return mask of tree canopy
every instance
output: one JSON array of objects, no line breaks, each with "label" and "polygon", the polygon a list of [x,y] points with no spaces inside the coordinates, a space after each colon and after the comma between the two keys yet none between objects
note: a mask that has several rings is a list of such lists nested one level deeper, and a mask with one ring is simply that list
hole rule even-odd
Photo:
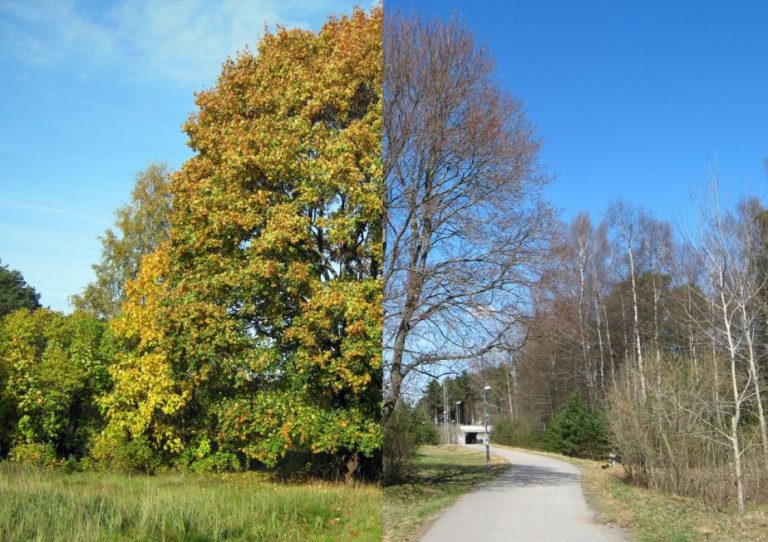
[{"label": "tree canopy", "polygon": [[216,86],[197,95],[198,110],[184,126],[195,154],[172,178],[169,239],[144,261],[136,279],[128,283],[126,303],[114,326],[120,339],[130,347],[113,368],[114,391],[104,399],[108,425],[102,440],[104,454],[115,441],[146,439],[157,453],[177,458],[190,449],[200,456],[227,454],[271,465],[292,450],[356,460],[358,454],[373,456],[380,446],[379,408],[381,393],[381,285],[382,177],[381,152],[381,8],[366,13],[358,9],[349,17],[331,18],[319,32],[280,29],[263,37],[256,54],[245,52],[225,63]]}]

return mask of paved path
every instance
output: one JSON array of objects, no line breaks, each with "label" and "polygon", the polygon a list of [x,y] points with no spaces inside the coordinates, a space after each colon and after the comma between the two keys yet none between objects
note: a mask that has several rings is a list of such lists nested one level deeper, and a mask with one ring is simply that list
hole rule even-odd
[{"label": "paved path", "polygon": [[[580,473],[576,467],[552,458],[492,447],[492,454],[509,460],[512,465],[506,472],[477,490],[462,497],[438,519],[421,539],[422,542],[445,542],[479,540],[485,542],[510,541],[531,542],[613,542],[625,540],[620,530],[594,523],[592,513],[585,502],[580,483]],[[482,450],[482,446],[470,446],[475,449]]]}]

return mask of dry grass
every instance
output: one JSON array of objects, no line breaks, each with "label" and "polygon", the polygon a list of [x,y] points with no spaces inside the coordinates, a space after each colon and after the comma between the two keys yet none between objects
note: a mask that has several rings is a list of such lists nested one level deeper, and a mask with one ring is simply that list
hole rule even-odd
[{"label": "dry grass", "polygon": [[633,486],[625,482],[622,468],[603,469],[600,463],[590,461],[572,460],[584,473],[584,486],[590,502],[598,511],[600,520],[609,523],[615,523],[634,533],[639,541],[716,541],[720,542],[753,541],[768,541],[768,505],[749,507],[746,514],[740,517],[732,509],[719,509],[692,498],[661,493]]}]

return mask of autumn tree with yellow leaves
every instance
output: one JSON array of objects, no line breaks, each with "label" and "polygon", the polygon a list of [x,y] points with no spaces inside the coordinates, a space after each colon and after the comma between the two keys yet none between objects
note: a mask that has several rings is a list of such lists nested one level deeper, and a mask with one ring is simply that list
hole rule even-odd
[{"label": "autumn tree with yellow leaves", "polygon": [[381,95],[382,83],[382,10],[377,7],[368,12],[357,9],[350,17],[331,18],[319,32],[280,29],[263,37],[255,54],[247,51],[225,63],[216,86],[197,95],[198,109],[184,127],[195,155],[173,176],[169,240],[144,259],[140,273],[127,287],[127,300],[114,327],[126,350],[111,369],[115,389],[101,401],[108,422],[94,449],[95,456],[108,460],[130,445],[136,457],[224,468],[259,464],[274,466],[289,453],[299,453],[338,465],[349,478],[361,463],[375,464],[380,442],[382,295],[381,291],[382,179]]}]

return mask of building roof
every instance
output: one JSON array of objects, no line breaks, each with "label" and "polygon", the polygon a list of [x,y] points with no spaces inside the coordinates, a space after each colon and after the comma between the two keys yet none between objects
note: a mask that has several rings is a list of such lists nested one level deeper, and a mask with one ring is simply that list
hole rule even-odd
[{"label": "building roof", "polygon": [[[459,427],[461,432],[468,433],[485,433],[485,425],[460,425]],[[489,432],[493,430],[493,425],[488,425]]]}]

